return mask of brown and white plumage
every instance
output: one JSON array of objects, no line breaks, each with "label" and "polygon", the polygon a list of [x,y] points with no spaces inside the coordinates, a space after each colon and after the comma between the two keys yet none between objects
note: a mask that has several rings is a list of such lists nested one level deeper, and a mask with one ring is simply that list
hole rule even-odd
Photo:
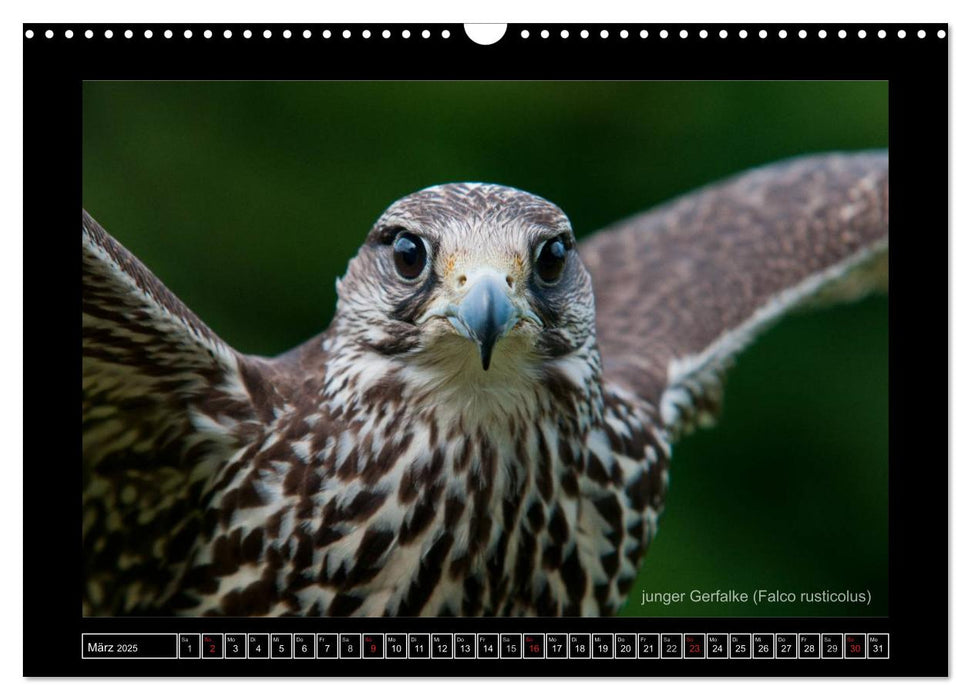
[{"label": "brown and white plumage", "polygon": [[882,283],[887,239],[887,155],[876,153],[802,158],[754,170],[602,231],[576,247],[567,217],[551,203],[513,188],[472,184],[433,187],[396,202],[382,215],[338,286],[338,310],[328,331],[276,359],[244,356],[226,345],[85,213],[83,224],[85,610],[87,614],[164,613],[249,615],[308,614],[608,614],[620,607],[658,524],[666,486],[670,444],[681,433],[712,418],[720,402],[722,374],[734,355],[766,326],[793,307],[817,300],[854,297]]}]

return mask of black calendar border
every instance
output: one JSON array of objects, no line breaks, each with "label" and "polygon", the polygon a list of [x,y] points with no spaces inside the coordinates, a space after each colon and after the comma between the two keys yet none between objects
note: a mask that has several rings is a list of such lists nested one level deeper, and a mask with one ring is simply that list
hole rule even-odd
[{"label": "black calendar border", "polygon": [[[948,40],[936,37],[947,25],[510,25],[505,38],[491,47],[478,46],[466,38],[461,25],[370,25],[115,25],[113,40],[102,38],[107,25],[24,25],[34,36],[24,40],[24,158],[25,270],[24,283],[25,416],[24,501],[24,674],[30,676],[185,675],[323,675],[332,676],[486,675],[923,676],[948,674],[948,456],[945,436],[948,376],[935,376],[927,367],[946,366],[945,341],[948,239]],[[81,618],[77,592],[81,584],[79,432],[80,249],[73,237],[81,204],[81,97],[83,80],[174,79],[358,80],[362,79],[735,80],[889,80],[891,184],[890,409],[890,615],[886,618],[847,618],[377,619],[240,619]],[[78,649],[81,632],[580,632],[887,632],[894,652],[888,660],[547,660],[449,661],[345,660],[338,662],[291,660],[82,661]],[[25,439],[28,434],[52,436],[41,444]],[[198,37],[207,26],[216,34],[210,41]],[[433,28],[431,39],[417,40],[424,28]],[[311,41],[297,35],[306,28],[315,32]],[[391,39],[376,38],[385,28],[394,30]],[[334,34],[327,42],[319,37],[325,27]],[[135,37],[125,41],[120,33],[131,28]],[[371,40],[360,36],[364,26],[373,31]],[[285,26],[295,38],[282,39]],[[220,39],[227,28],[235,38]],[[182,37],[188,27],[197,38]],[[646,28],[651,39],[637,37]]]}]

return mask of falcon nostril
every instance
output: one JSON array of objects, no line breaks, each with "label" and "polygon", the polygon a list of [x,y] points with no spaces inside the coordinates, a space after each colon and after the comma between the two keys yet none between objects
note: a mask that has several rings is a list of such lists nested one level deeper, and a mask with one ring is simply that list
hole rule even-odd
[{"label": "falcon nostril", "polygon": [[514,286],[514,280],[512,276],[511,275],[507,275],[505,279],[506,283],[511,290]]},{"label": "falcon nostril", "polygon": [[457,282],[459,287],[463,287],[466,283],[467,279],[465,275],[461,275],[457,278]]}]

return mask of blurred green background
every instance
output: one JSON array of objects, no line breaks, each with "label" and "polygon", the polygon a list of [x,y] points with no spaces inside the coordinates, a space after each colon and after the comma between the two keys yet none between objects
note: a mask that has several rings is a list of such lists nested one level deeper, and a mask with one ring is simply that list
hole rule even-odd
[{"label": "blurred green background", "polygon": [[[580,236],[659,202],[751,166],[816,151],[885,148],[888,143],[887,84],[880,82],[398,82],[316,83],[294,82],[88,82],[83,95],[83,201],[86,209],[144,262],[221,336],[242,351],[272,356],[323,330],[335,306],[334,282],[380,212],[397,197],[432,184],[465,180],[497,182],[532,191],[561,205]],[[667,510],[624,613],[630,615],[882,615],[887,613],[888,425],[888,303],[885,297],[788,319],[760,339],[730,373],[723,416],[717,429],[698,432],[676,445]],[[641,591],[754,590],[870,590],[873,604],[724,605],[691,603],[641,605]]]}]

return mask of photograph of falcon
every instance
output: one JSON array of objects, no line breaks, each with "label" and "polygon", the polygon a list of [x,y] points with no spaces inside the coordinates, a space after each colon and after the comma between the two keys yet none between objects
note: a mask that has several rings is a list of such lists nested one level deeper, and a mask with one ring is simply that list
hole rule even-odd
[{"label": "photograph of falcon", "polygon": [[321,332],[283,353],[266,356],[242,352],[223,340],[124,245],[125,231],[99,225],[97,209],[82,212],[82,279],[83,611],[84,615],[369,616],[592,616],[617,614],[632,593],[665,507],[673,445],[720,415],[726,372],[753,340],[790,312],[857,300],[887,287],[888,157],[885,149],[804,154],[745,170],[596,231],[577,231],[563,208],[521,188],[476,181],[434,185],[397,199],[356,240],[359,247],[336,282],[336,310]]}]

